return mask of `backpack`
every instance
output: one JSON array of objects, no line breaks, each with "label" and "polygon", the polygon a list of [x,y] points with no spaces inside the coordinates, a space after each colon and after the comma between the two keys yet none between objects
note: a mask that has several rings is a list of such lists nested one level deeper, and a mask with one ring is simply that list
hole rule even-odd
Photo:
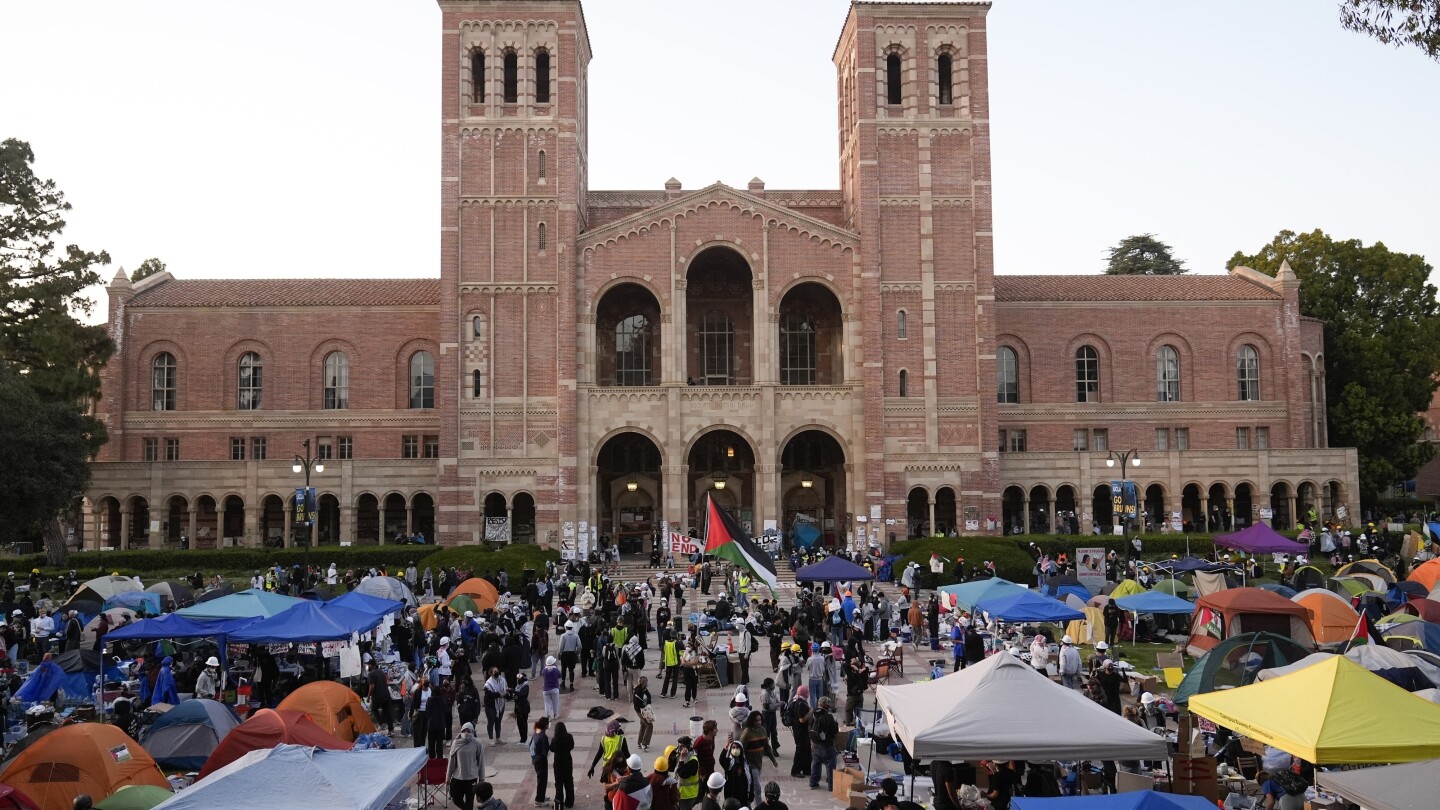
[{"label": "backpack", "polygon": [[811,741],[823,745],[829,745],[833,744],[833,732],[830,727],[834,724],[834,720],[828,714],[824,715],[817,714],[812,726],[810,737]]},{"label": "backpack", "polygon": [[1299,796],[1305,794],[1308,786],[1302,777],[1288,769],[1284,769],[1272,775],[1272,779],[1288,796]]},{"label": "backpack", "polygon": [[793,716],[791,707],[793,702],[787,702],[781,706],[780,715],[780,720],[782,725],[789,728],[793,722]]},{"label": "backpack", "polygon": [[759,647],[758,641],[753,632],[750,636],[749,653],[753,654],[758,651]]}]

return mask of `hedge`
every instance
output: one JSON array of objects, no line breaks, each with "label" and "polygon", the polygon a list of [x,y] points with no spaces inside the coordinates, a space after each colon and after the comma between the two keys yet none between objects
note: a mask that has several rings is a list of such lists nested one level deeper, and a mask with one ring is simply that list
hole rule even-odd
[{"label": "hedge", "polygon": [[543,570],[547,562],[559,560],[559,552],[533,545],[512,545],[493,551],[483,546],[468,545],[445,548],[430,555],[417,563],[422,567],[429,566],[436,569],[453,567],[470,571],[475,576],[506,569],[512,583],[522,582],[525,569]]}]

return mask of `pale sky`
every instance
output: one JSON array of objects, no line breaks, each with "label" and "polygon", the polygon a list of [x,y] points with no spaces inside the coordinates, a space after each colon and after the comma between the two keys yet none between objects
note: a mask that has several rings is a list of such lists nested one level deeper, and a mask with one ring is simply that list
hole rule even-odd
[{"label": "pale sky", "polygon": [[[116,265],[132,269],[148,256],[161,257],[180,278],[438,276],[440,13],[430,0],[258,0],[229,4],[173,0],[26,0],[0,4],[0,135],[31,142],[39,175],[55,179],[74,207],[63,241],[109,251]],[[1128,234],[1154,232],[1196,272],[1220,272],[1234,250],[1255,251],[1282,229],[1314,229],[1440,260],[1440,103],[1440,66],[1413,49],[1395,50],[1339,28],[1335,0],[1219,0],[1197,3],[997,1],[989,16],[996,260],[998,273],[1100,273],[1106,248]],[[691,190],[719,180],[740,188],[757,175],[771,188],[838,188],[835,77],[830,57],[848,7],[846,0],[590,0],[584,4],[594,53],[590,90],[592,189],[659,189],[672,174]]]}]

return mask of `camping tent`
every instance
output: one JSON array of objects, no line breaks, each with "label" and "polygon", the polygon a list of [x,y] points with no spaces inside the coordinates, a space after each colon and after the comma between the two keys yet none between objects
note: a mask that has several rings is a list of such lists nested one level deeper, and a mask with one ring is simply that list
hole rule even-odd
[{"label": "camping tent", "polygon": [[1317,771],[1315,775],[1316,785],[1338,794],[1351,802],[1371,810],[1417,810],[1434,806],[1436,797],[1440,792],[1440,760],[1425,760],[1395,765],[1339,771]]},{"label": "camping tent", "polygon": [[271,617],[305,601],[297,598],[253,588],[204,602],[176,611],[176,614],[191,618],[211,618]]},{"label": "camping tent", "polygon": [[1353,608],[1331,592],[1318,589],[1312,589],[1293,598],[1294,602],[1305,607],[1310,613],[1309,625],[1315,641],[1320,644],[1338,643],[1347,641],[1353,636],[1358,620],[1358,616]]},{"label": "camping tent", "polygon": [[[1346,657],[1373,673],[1412,692],[1433,688],[1440,684],[1440,667],[1430,661],[1378,644],[1365,644],[1353,647],[1344,653]],[[1287,666],[1261,670],[1256,677],[1256,681],[1264,681],[1287,675],[1309,666],[1321,663],[1334,655],[1330,653],[1315,653]]]},{"label": "camping tent", "polygon": [[1289,540],[1264,523],[1256,523],[1240,531],[1227,534],[1215,535],[1214,545],[1231,548],[1250,553],[1288,553],[1294,555],[1307,553],[1308,549],[1306,544]]},{"label": "camping tent", "polygon": [[1145,592],[1146,589],[1133,579],[1126,579],[1117,584],[1114,589],[1109,592],[1109,596],[1113,599],[1118,599],[1127,596]]},{"label": "camping tent", "polygon": [[0,810],[40,810],[37,804],[21,791],[7,785],[0,784]]},{"label": "camping tent", "polygon": [[1440,706],[1416,696],[1374,674],[1344,656],[1336,656],[1288,675],[1234,689],[1193,696],[1188,703],[1191,712],[1249,737],[1316,764],[1355,764],[1408,762],[1433,757],[1440,734]]},{"label": "camping tent", "polygon": [[125,608],[135,612],[143,611],[149,615],[160,615],[163,605],[163,598],[160,594],[142,591],[132,591],[114,595],[106,599],[101,607],[107,611],[113,608]]},{"label": "camping tent", "polygon": [[1370,558],[1350,562],[1335,571],[1335,576],[1345,576],[1357,574],[1370,574],[1380,577],[1386,585],[1394,584],[1398,579],[1391,569],[1376,559]]},{"label": "camping tent", "polygon": [[1167,593],[1182,598],[1188,598],[1192,591],[1191,587],[1182,580],[1176,579],[1162,579],[1155,584],[1152,590],[1155,592]]},{"label": "camping tent", "polygon": [[107,599],[121,593],[136,591],[143,591],[144,587],[138,579],[124,576],[111,575],[98,577],[87,581],[80,585],[64,606],[68,608],[73,607],[72,603],[79,601],[94,601],[103,603]]},{"label": "camping tent", "polygon": [[401,602],[408,606],[415,606],[419,602],[411,590],[404,582],[397,578],[389,576],[368,577],[356,587],[354,592]]},{"label": "camping tent", "polygon": [[300,710],[282,710],[260,709],[228,733],[205,762],[198,778],[202,779],[252,750],[272,748],[281,743],[323,748],[333,750],[349,750],[353,744],[328,733]]},{"label": "camping tent", "polygon": [[161,788],[148,785],[127,785],[108,797],[94,804],[95,810],[149,810],[173,797],[174,792],[167,788]]},{"label": "camping tent", "polygon": [[819,562],[802,567],[796,573],[797,581],[823,582],[844,581],[868,581],[873,579],[873,575],[868,569],[837,556],[831,556]]},{"label": "camping tent", "polygon": [[[1075,690],[1062,687],[1011,655],[994,655],[979,664],[935,680],[898,686],[878,686],[876,699],[893,732],[916,760],[1066,760],[1087,757],[1098,759],[1164,759],[1168,754],[1165,740],[1111,712]],[[1056,729],[1084,730],[1071,734],[1056,734]]]},{"label": "camping tent", "polygon": [[313,722],[326,732],[340,739],[352,742],[362,734],[374,733],[375,729],[372,719],[363,706],[357,694],[343,684],[333,681],[316,681],[301,686],[289,695],[277,706],[277,710],[298,710],[308,715]]},{"label": "camping tent", "polygon": [[194,595],[193,589],[187,584],[176,580],[164,580],[150,585],[146,588],[146,592],[159,594],[167,605],[178,607],[184,607],[193,603]]},{"label": "camping tent", "polygon": [[1412,615],[1429,622],[1440,622],[1440,601],[1423,598],[1416,599],[1412,598],[1399,605],[1396,610],[1397,613]]},{"label": "camping tent", "polygon": [[1314,588],[1324,588],[1328,580],[1328,576],[1318,568],[1312,565],[1305,565],[1297,568],[1291,576],[1291,583],[1298,592]]},{"label": "camping tent", "polygon": [[1041,798],[1016,797],[1011,800],[1010,807],[1014,810],[1214,810],[1214,805],[1205,797],[1162,793],[1153,791],[1136,791],[1110,795],[1092,795],[1071,797]]},{"label": "camping tent", "polygon": [[141,744],[160,765],[170,768],[193,770],[201,768],[220,742],[240,722],[232,710],[222,703],[207,699],[191,699],[183,702],[160,716],[142,733]]},{"label": "camping tent", "polygon": [[988,614],[995,619],[1008,622],[1054,622],[1058,623],[1085,618],[1084,612],[1074,609],[1055,599],[1032,592],[1026,591],[1022,593],[987,597],[976,604],[975,608]]},{"label": "camping tent", "polygon": [[1227,590],[1203,596],[1197,600],[1188,650],[1193,655],[1200,655],[1214,647],[1224,638],[1243,633],[1260,631],[1276,633],[1289,637],[1305,646],[1313,646],[1313,639],[1309,627],[1309,609],[1268,591],[1248,587]]},{"label": "camping tent", "polygon": [[1403,650],[1418,649],[1440,654],[1440,625],[1419,620],[1393,626],[1383,632],[1383,638],[1393,646],[1398,646]]},{"label": "camping tent", "polygon": [[290,609],[236,631],[230,635],[231,641],[254,643],[301,643],[350,638],[353,633],[370,631],[380,623],[381,617],[372,613],[363,612],[342,606],[305,600],[297,600],[297,604]]},{"label": "camping tent", "polygon": [[0,768],[0,781],[22,791],[44,810],[71,810],[73,797],[83,793],[93,796],[106,796],[127,784],[141,784],[169,788],[169,783],[148,753],[116,726],[93,723],[80,723],[60,728],[48,734]]},{"label": "camping tent", "polygon": [[401,792],[408,792],[408,786],[426,762],[426,751],[418,748],[383,750],[335,751],[284,744],[271,749],[251,751],[157,807],[166,810],[209,810],[216,808],[257,806],[256,797],[264,797],[258,804],[274,810],[321,808],[352,808],[356,810],[380,810]]},{"label": "camping tent", "polygon": [[938,590],[953,597],[957,607],[962,610],[971,611],[980,600],[996,596],[1028,592],[1028,589],[1002,578],[997,577],[952,585],[941,586]]},{"label": "camping tent", "polygon": [[[74,649],[57,655],[50,662],[42,663],[15,695],[23,701],[46,700],[57,689],[63,690],[69,699],[75,699],[94,693],[96,679],[100,677],[104,659],[100,652],[88,649]],[[106,678],[112,680],[123,680],[124,676],[119,669],[112,666],[105,671]]]},{"label": "camping tent", "polygon": [[1279,583],[1264,583],[1257,586],[1261,589],[1269,591],[1293,600],[1297,593],[1295,589]]},{"label": "camping tent", "polygon": [[401,610],[406,606],[404,602],[367,594],[357,590],[344,594],[331,600],[325,604],[331,607],[342,607],[382,617]]},{"label": "camping tent", "polygon": [[1186,600],[1163,592],[1151,591],[1145,593],[1128,596],[1115,600],[1116,605],[1123,610],[1135,613],[1166,614],[1185,614],[1192,613],[1195,609],[1195,605]]},{"label": "camping tent", "polygon": [[1083,609],[1085,616],[1084,620],[1073,620],[1066,625],[1064,634],[1072,637],[1076,644],[1092,644],[1097,641],[1104,640],[1104,632],[1103,609],[1099,607],[1088,606]]},{"label": "camping tent", "polygon": [[499,598],[499,593],[496,587],[488,581],[479,577],[470,577],[456,587],[447,597],[452,597],[458,594],[467,594],[472,596],[481,610],[492,608],[498,604]]},{"label": "camping tent", "polygon": [[1285,636],[1262,632],[1236,635],[1224,640],[1200,658],[1186,673],[1173,698],[1174,702],[1184,704],[1194,695],[1251,683],[1261,669],[1283,666],[1304,659],[1311,651]]},{"label": "camping tent", "polygon": [[1407,580],[1419,583],[1429,590],[1433,590],[1440,586],[1440,556],[1429,560],[1415,567],[1410,573]]}]

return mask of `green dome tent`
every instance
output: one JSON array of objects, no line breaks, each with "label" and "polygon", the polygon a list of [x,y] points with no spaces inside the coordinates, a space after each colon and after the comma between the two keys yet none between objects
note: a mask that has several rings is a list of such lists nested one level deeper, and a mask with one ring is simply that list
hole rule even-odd
[{"label": "green dome tent", "polygon": [[1193,695],[1211,692],[1224,687],[1234,687],[1251,684],[1260,670],[1288,665],[1308,656],[1311,651],[1288,637],[1266,632],[1240,634],[1222,641],[1200,658],[1185,675],[1173,698],[1176,704],[1186,703]]}]

